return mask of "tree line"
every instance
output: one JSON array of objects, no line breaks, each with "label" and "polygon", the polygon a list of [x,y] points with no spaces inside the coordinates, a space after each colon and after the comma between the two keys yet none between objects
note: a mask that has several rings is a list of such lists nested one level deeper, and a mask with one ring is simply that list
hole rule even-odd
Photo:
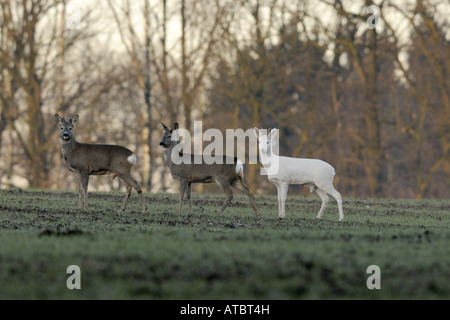
[{"label": "tree line", "polygon": [[[92,4],[66,0],[2,0],[0,7],[0,187],[21,186],[35,188],[75,188],[74,177],[62,167],[58,138],[53,119],[55,113],[68,115],[81,114],[76,138],[82,142],[123,144],[138,154],[138,170],[144,190],[153,192],[175,190],[158,144],[162,134],[160,122],[168,123],[179,122],[183,128],[191,129],[195,120],[203,120],[203,129],[214,128],[280,128],[280,155],[321,158],[333,165],[337,173],[336,187],[344,196],[442,198],[449,197],[450,80],[450,32],[448,16],[450,5],[444,0],[418,0],[411,4],[402,1],[284,0],[157,0],[153,1],[107,0]],[[250,186],[257,192],[274,192],[264,176],[259,176],[259,165],[247,165],[246,171]],[[380,8],[376,28],[369,28],[368,20],[374,15],[366,9],[373,4]],[[119,187],[106,179],[92,180],[98,189]]]}]

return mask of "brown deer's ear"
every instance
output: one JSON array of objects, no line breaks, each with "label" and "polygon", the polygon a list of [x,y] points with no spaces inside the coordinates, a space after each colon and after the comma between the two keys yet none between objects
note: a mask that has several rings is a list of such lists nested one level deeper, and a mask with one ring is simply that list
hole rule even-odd
[{"label": "brown deer's ear", "polygon": [[71,121],[74,126],[78,121],[79,119],[79,116],[77,113],[73,119],[73,121]]},{"label": "brown deer's ear", "polygon": [[63,125],[67,122],[66,121],[64,117],[61,117],[57,114],[55,114],[55,123],[59,126]]},{"label": "brown deer's ear", "polygon": [[56,113],[54,117],[56,125],[59,126],[65,122],[64,118],[62,118],[57,114]]},{"label": "brown deer's ear", "polygon": [[165,131],[169,131],[169,128],[161,122],[160,122],[163,127],[163,128]]}]

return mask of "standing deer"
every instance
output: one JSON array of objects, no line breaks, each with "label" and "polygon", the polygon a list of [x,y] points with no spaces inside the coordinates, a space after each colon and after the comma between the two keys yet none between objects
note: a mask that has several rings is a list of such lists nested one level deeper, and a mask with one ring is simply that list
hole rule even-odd
[{"label": "standing deer", "polygon": [[329,164],[321,160],[285,157],[276,155],[273,151],[278,149],[277,129],[271,130],[267,133],[254,127],[254,132],[259,141],[259,145],[260,159],[266,171],[269,180],[277,187],[279,210],[279,218],[285,217],[285,203],[288,191],[289,184],[308,185],[310,192],[314,192],[322,199],[322,205],[316,218],[321,219],[324,211],[329,201],[328,194],[334,197],[337,201],[339,213],[339,222],[344,219],[341,194],[335,190],[333,183],[335,172],[334,168]]},{"label": "standing deer", "polygon": [[180,181],[179,206],[180,214],[185,191],[189,205],[189,212],[192,212],[191,201],[191,183],[217,183],[218,185],[227,196],[227,197],[220,210],[221,214],[230,202],[231,203],[233,196],[232,187],[245,193],[249,198],[251,202],[256,216],[260,215],[259,214],[252,191],[246,186],[244,182],[243,163],[235,157],[223,156],[223,160],[221,164],[216,162],[209,164],[205,163],[202,155],[184,154],[180,153],[180,156],[190,158],[190,163],[183,163],[175,164],[172,158],[172,150],[180,143],[177,131],[179,127],[176,122],[171,130],[161,122],[164,132],[160,145],[164,148],[164,157],[173,178]]},{"label": "standing deer", "polygon": [[142,204],[143,212],[146,212],[147,208],[140,185],[131,175],[131,169],[137,160],[135,154],[127,148],[116,145],[91,144],[79,143],[75,140],[74,131],[74,125],[79,121],[79,114],[67,121],[62,117],[55,113],[55,122],[60,129],[60,139],[62,154],[65,164],[70,171],[75,173],[78,177],[79,183],[79,209],[88,207],[87,198],[87,190],[90,175],[98,175],[111,174],[112,179],[118,177],[126,183],[127,191],[121,209],[125,210],[133,186],[136,189]]}]

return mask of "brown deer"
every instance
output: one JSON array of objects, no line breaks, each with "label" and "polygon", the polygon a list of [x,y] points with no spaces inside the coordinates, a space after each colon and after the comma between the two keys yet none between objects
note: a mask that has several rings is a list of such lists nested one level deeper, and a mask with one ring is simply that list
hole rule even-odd
[{"label": "brown deer", "polygon": [[79,119],[78,113],[73,119],[71,118],[67,121],[62,117],[55,113],[55,121],[60,130],[60,139],[62,154],[65,164],[69,170],[78,176],[79,184],[79,205],[80,209],[87,208],[87,190],[90,175],[100,175],[111,174],[112,179],[119,177],[126,185],[127,191],[122,205],[121,210],[125,210],[133,186],[136,189],[142,204],[143,212],[146,212],[147,208],[140,185],[131,175],[131,169],[136,161],[135,153],[124,147],[116,145],[90,144],[80,143],[75,140],[74,131],[74,127],[77,123]]},{"label": "brown deer", "polygon": [[210,164],[204,163],[202,155],[185,154],[179,153],[183,158],[187,157],[191,160],[186,163],[174,163],[172,156],[172,152],[174,148],[179,142],[177,132],[179,126],[176,122],[171,130],[161,122],[164,129],[164,133],[160,144],[164,149],[164,157],[173,178],[180,181],[179,208],[180,213],[185,192],[187,197],[189,205],[189,212],[192,212],[191,201],[191,183],[216,183],[227,196],[227,197],[220,210],[221,214],[231,201],[233,197],[232,187],[243,192],[250,198],[256,216],[260,215],[259,214],[252,191],[244,184],[243,163],[235,157],[223,156],[223,160],[221,164],[215,162]]}]

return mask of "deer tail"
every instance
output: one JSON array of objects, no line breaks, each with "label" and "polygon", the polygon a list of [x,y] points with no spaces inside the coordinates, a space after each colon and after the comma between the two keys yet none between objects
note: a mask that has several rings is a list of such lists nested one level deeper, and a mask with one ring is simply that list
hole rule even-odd
[{"label": "deer tail", "polygon": [[134,153],[130,155],[127,159],[130,164],[134,165],[136,163],[137,159],[135,154]]},{"label": "deer tail", "polygon": [[243,178],[244,176],[244,169],[242,161],[238,159],[236,163],[236,174],[241,177]]}]

